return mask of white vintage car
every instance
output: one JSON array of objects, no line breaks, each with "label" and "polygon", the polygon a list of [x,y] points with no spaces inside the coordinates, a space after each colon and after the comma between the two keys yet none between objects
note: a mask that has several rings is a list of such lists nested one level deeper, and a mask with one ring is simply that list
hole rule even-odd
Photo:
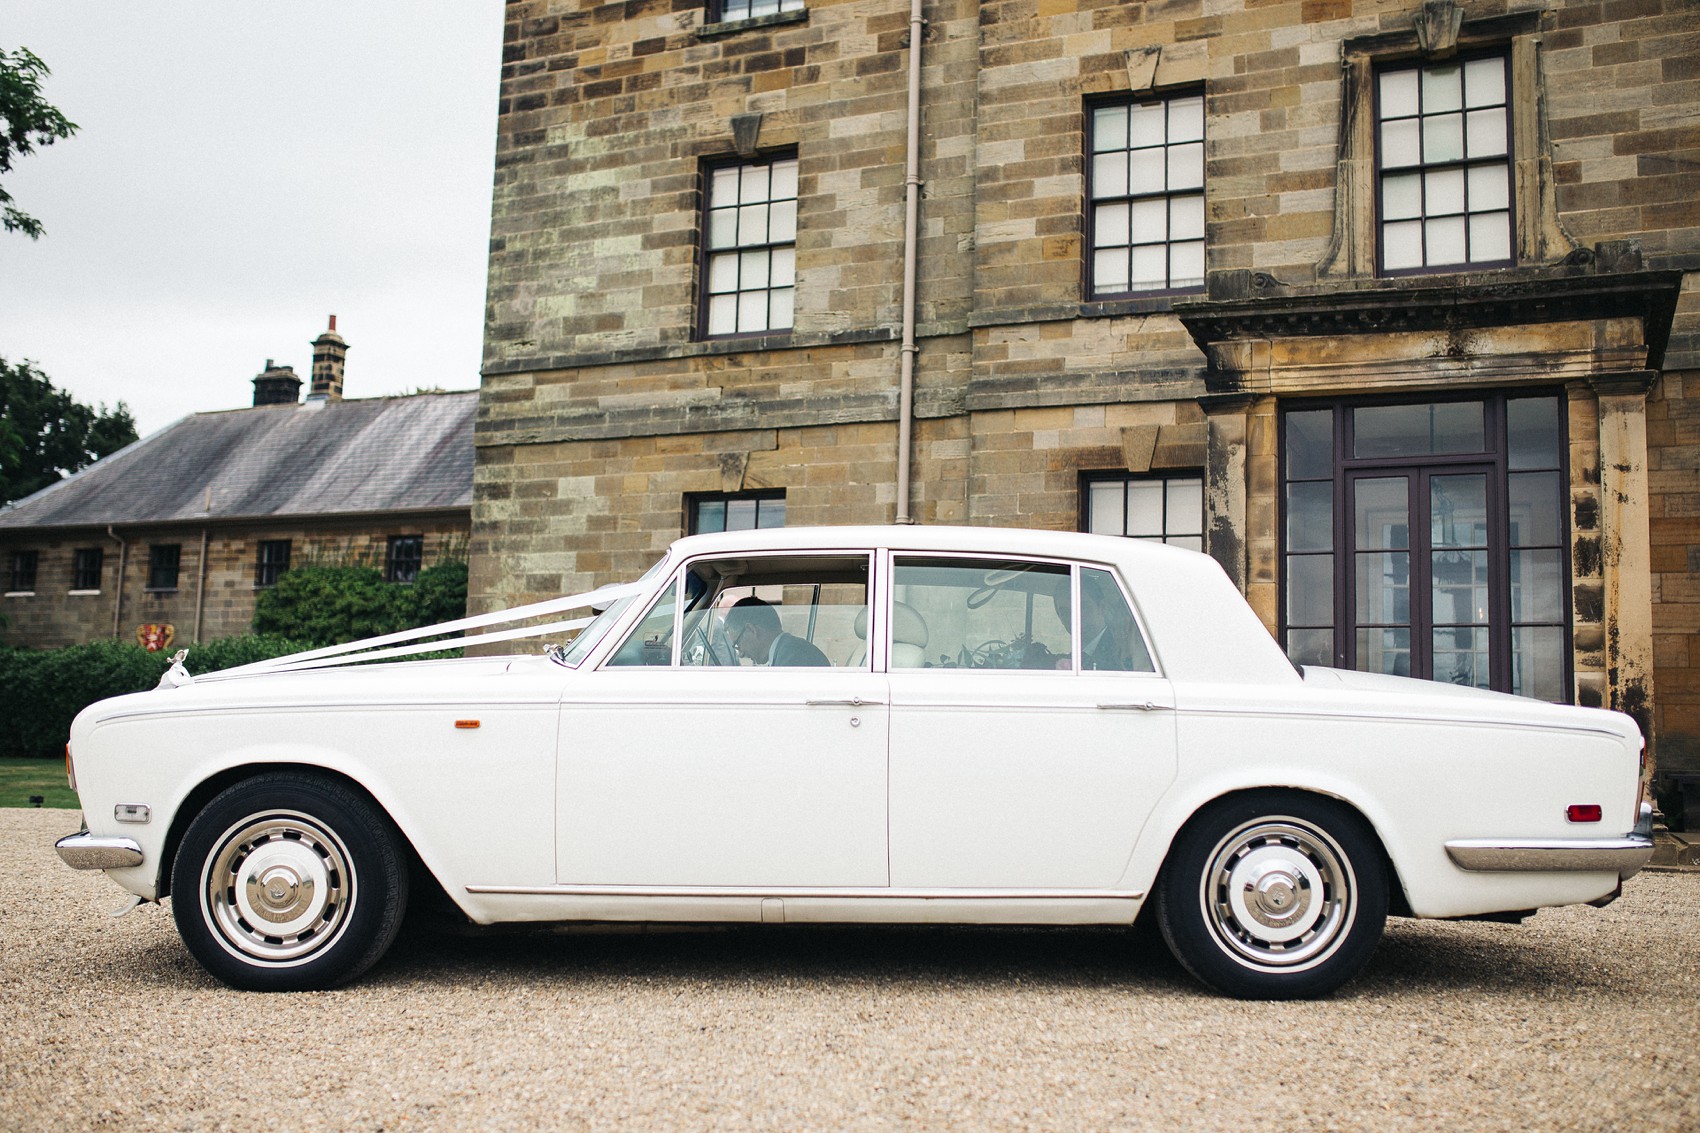
[{"label": "white vintage car", "polygon": [[[1516,919],[1541,906],[1608,902],[1651,855],[1651,809],[1642,799],[1640,733],[1627,716],[1400,678],[1292,665],[1211,558],[1159,545],[1084,535],[993,529],[881,527],[770,530],[682,538],[639,583],[196,678],[175,666],[158,690],[97,702],[75,720],[69,751],[87,829],[57,843],[70,866],[103,870],[141,900],[169,895],[187,948],[223,982],[255,990],[323,988],[356,978],[387,950],[412,891],[437,886],[472,922],[627,922],[1125,924],[1153,916],[1180,962],[1211,987],[1242,997],[1315,997],[1347,981],[1373,954],[1387,916]],[[440,647],[442,631],[477,646],[533,634],[559,638],[582,624],[577,637],[542,654],[358,665]],[[525,625],[573,608],[600,610],[593,619]]]}]

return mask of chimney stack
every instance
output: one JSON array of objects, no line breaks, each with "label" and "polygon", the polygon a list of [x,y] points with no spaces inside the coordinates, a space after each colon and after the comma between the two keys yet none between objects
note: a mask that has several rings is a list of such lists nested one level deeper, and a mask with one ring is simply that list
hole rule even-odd
[{"label": "chimney stack", "polygon": [[253,405],[257,407],[271,405],[293,405],[297,403],[302,382],[295,374],[291,366],[274,366],[274,360],[268,358],[263,371],[253,379],[254,388]]},{"label": "chimney stack", "polygon": [[336,331],[336,316],[331,314],[328,329],[312,342],[313,356],[311,385],[308,400],[342,400],[345,360],[349,345]]}]

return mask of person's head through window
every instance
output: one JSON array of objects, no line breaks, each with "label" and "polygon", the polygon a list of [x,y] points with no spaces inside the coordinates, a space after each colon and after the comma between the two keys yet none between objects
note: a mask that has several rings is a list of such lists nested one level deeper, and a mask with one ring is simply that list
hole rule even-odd
[{"label": "person's head through window", "polygon": [[725,616],[725,631],[737,652],[755,664],[764,665],[769,663],[774,643],[783,631],[777,611],[768,603],[759,598],[749,596],[738,600]]}]

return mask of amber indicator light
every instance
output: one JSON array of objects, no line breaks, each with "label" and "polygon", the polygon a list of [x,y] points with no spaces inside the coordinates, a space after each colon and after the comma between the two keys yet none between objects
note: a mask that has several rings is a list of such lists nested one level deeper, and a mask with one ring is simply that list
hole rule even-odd
[{"label": "amber indicator light", "polygon": [[480,721],[476,719],[462,719],[454,721],[456,729],[476,729],[480,727]]},{"label": "amber indicator light", "polygon": [[1603,814],[1601,805],[1595,804],[1574,804],[1567,807],[1566,814],[1569,821],[1575,823],[1590,823],[1602,821]]}]

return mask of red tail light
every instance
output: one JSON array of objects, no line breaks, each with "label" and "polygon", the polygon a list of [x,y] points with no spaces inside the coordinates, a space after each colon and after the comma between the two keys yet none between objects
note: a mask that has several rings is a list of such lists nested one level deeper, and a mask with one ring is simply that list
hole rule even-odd
[{"label": "red tail light", "polygon": [[1567,807],[1566,812],[1567,819],[1573,823],[1592,823],[1602,821],[1603,814],[1601,805],[1595,804],[1574,804]]}]

